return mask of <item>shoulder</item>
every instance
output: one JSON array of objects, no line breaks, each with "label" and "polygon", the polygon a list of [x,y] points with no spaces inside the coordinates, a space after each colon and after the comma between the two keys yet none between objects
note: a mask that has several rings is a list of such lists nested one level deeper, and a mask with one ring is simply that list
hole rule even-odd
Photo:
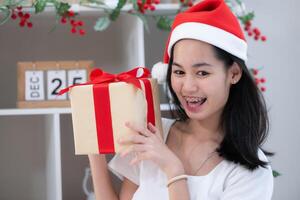
[{"label": "shoulder", "polygon": [[[233,163],[228,164],[229,172],[227,175],[224,185],[224,195],[230,199],[239,199],[237,198],[239,195],[247,194],[250,196],[245,199],[257,199],[266,200],[271,198],[273,191],[273,175],[272,170],[270,165],[266,166],[266,168],[262,167],[259,167],[252,171],[248,169],[241,165]],[[259,149],[258,152],[259,157],[261,160],[268,161],[264,153]]]},{"label": "shoulder", "polygon": [[[231,172],[228,177],[231,182],[236,182],[231,180],[237,179],[235,181],[241,180],[253,179],[254,181],[257,180],[264,181],[260,183],[267,182],[273,182],[273,177],[272,170],[270,165],[268,165],[264,168],[265,167],[259,167],[253,170],[250,170],[243,166],[239,164],[237,164],[230,162],[231,168]],[[258,153],[258,155],[261,160],[268,162],[268,160],[264,153],[259,148]]]}]

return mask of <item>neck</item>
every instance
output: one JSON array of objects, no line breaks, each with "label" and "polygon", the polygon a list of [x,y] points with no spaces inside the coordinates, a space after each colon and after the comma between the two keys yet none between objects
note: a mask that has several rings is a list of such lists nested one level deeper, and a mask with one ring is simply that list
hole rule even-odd
[{"label": "neck", "polygon": [[220,125],[220,117],[216,117],[216,116],[208,119],[202,120],[200,121],[196,119],[189,119],[187,122],[187,129],[191,136],[199,141],[214,141],[220,144],[221,143],[223,139],[223,134]]}]

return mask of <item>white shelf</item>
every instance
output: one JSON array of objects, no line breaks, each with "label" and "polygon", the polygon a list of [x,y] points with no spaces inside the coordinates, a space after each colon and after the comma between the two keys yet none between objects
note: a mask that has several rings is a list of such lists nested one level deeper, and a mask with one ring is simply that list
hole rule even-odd
[{"label": "white shelf", "polygon": [[11,109],[0,109],[0,116],[20,115],[39,115],[56,114],[67,114],[71,113],[71,108],[45,108],[27,109],[22,109],[15,108]]},{"label": "white shelf", "polygon": [[[116,5],[115,3],[107,2],[107,6],[106,7],[102,6],[95,4],[73,4],[71,8],[73,11],[81,13],[85,13],[98,14],[104,13],[103,10],[105,8],[113,9],[117,6]],[[155,11],[146,11],[145,15],[175,15],[180,7],[179,4],[172,4],[168,3],[164,4],[163,3],[161,4],[155,5],[156,9]],[[48,3],[43,13],[47,13],[48,14],[54,12],[54,8],[53,4],[49,3]],[[127,4],[122,8],[121,12],[128,12],[128,11],[133,9],[133,5],[131,4]],[[24,6],[24,10],[28,12],[34,13],[35,11],[34,7],[28,6]]]},{"label": "white shelf", "polygon": [[[0,116],[7,116],[26,115],[40,115],[57,114],[70,114],[71,112],[71,108],[39,108],[23,109],[14,108],[10,109],[0,109]],[[161,104],[160,107],[161,111],[166,111],[170,110],[169,104]]]},{"label": "white shelf", "polygon": [[[180,7],[178,4],[157,4],[159,5],[155,5],[156,9],[155,11],[146,11],[145,15],[160,15],[164,14],[165,15],[169,15],[176,14],[176,13]],[[81,12],[91,12],[95,11],[99,12],[99,10],[104,9],[100,6],[91,4],[87,4],[83,5],[74,5],[73,8],[78,11]],[[133,5],[132,4],[128,4],[124,6],[121,11],[124,12],[128,12],[128,11],[133,9]],[[108,2],[108,6],[110,9],[114,9],[116,5],[114,4],[109,4]]]}]

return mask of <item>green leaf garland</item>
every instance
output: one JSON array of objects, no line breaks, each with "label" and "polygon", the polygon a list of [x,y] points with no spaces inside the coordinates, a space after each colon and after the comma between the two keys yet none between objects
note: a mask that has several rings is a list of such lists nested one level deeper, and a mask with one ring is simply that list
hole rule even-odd
[{"label": "green leaf garland", "polygon": [[98,18],[98,19],[94,27],[94,30],[97,31],[102,31],[104,30],[110,25],[111,21],[109,17],[107,16],[102,17]]}]

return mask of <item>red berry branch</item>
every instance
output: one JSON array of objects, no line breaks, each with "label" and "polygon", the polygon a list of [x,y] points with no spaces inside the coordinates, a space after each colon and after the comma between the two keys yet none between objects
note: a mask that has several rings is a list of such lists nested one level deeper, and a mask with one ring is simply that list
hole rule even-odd
[{"label": "red berry branch", "polygon": [[[100,17],[94,27],[95,31],[101,31],[106,29],[112,21],[116,21],[122,11],[122,8],[128,3],[133,3],[133,8],[128,13],[135,15],[141,18],[147,27],[147,20],[145,16],[147,10],[152,11],[156,11],[156,5],[161,3],[161,0],[118,0],[117,6],[112,10],[104,5],[100,0],[99,2],[105,11],[106,15],[104,17]],[[57,0],[35,0],[33,4],[35,8],[35,14],[43,12],[49,3],[53,4],[57,15],[60,19],[61,24],[70,25],[70,32],[74,34],[85,35],[86,33],[83,28],[84,24],[81,20],[76,20],[75,17],[79,13],[74,13],[74,11],[70,11],[71,3],[67,1],[68,2]],[[241,0],[226,0],[226,2],[237,15],[241,22],[243,23],[245,32],[256,40],[265,41],[267,40],[266,36],[261,34],[261,32],[258,28],[250,26],[254,16],[254,12],[246,12],[244,4]],[[0,25],[4,24],[10,17],[14,20],[20,18],[19,26],[23,27],[27,26],[28,28],[32,28],[32,23],[30,20],[30,14],[22,12],[22,7],[18,7],[15,11],[15,7],[20,4],[15,4],[9,0],[7,4],[0,5],[0,12],[6,13],[4,18],[2,20],[0,14]],[[164,30],[170,30],[174,18],[168,16],[161,16],[155,17],[157,23],[157,27]],[[178,0],[179,6],[178,13],[193,5],[197,1],[193,0]],[[96,3],[99,1],[87,0],[86,3]]]},{"label": "red berry branch", "polygon": [[146,9],[147,10],[154,11],[156,10],[155,4],[160,4],[160,0],[147,0],[143,2],[143,0],[137,0],[137,3],[139,11],[143,14],[145,14]]},{"label": "red berry branch", "polygon": [[263,92],[267,91],[266,90],[266,87],[262,85],[266,82],[266,79],[264,77],[260,78],[258,77],[259,69],[254,69],[256,68],[250,70],[254,78],[256,84],[259,89]]},{"label": "red berry branch", "polygon": [[248,36],[252,37],[253,35],[253,37],[256,41],[260,39],[260,40],[264,42],[267,39],[266,36],[262,35],[260,30],[256,27],[254,28],[253,29],[251,25],[252,25],[251,21],[250,20],[244,23],[244,29],[248,34]]},{"label": "red berry branch", "polygon": [[14,8],[11,9],[12,14],[11,17],[14,21],[15,20],[19,17],[20,20],[19,25],[21,27],[25,27],[26,24],[28,28],[32,28],[33,25],[32,22],[29,21],[31,16],[30,13],[23,12],[22,9],[23,9],[22,6],[18,6],[16,9]]},{"label": "red berry branch", "polygon": [[68,11],[61,16],[61,18],[60,22],[63,24],[67,24],[68,21],[71,26],[70,32],[73,34],[75,34],[77,33],[82,36],[85,35],[86,32],[85,31],[83,28],[84,24],[84,22],[80,20],[76,20],[75,17],[77,14],[73,11],[69,10],[71,11]]},{"label": "red berry branch", "polygon": [[180,0],[180,3],[184,6],[188,6],[189,7],[193,6],[193,0]]}]

